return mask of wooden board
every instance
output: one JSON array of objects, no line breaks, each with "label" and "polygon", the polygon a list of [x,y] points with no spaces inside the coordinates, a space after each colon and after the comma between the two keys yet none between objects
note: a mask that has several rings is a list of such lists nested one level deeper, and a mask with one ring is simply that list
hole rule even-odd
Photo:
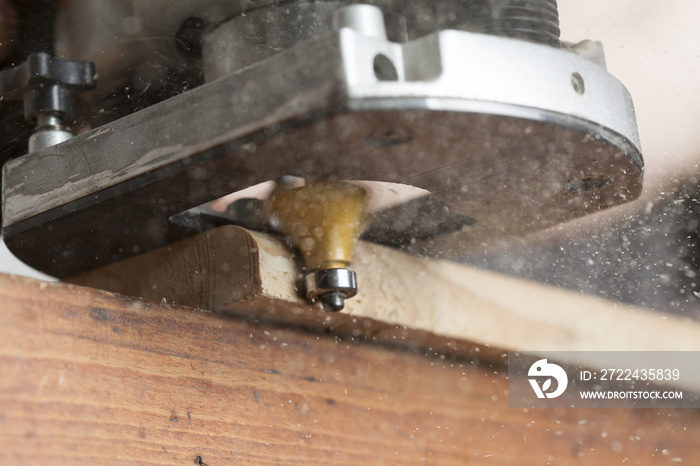
[{"label": "wooden board", "polygon": [[[499,358],[504,351],[600,351],[607,350],[700,351],[700,322],[687,317],[666,315],[443,261],[423,259],[371,243],[359,242],[352,266],[358,274],[359,295],[347,301],[346,311],[332,315],[307,304],[296,285],[301,277],[301,264],[281,238],[227,226],[71,279],[75,283],[144,298],[212,310],[249,315],[275,322],[415,347],[436,349],[454,354]],[[700,371],[683,380],[684,386],[700,392]],[[581,359],[568,362],[597,365],[601,361],[587,361],[582,353]]]},{"label": "wooden board", "polygon": [[[226,316],[71,286],[0,275],[0,464],[327,464],[594,464],[697,464],[700,418],[694,410],[613,409],[527,410],[507,408],[507,382],[503,367],[447,356],[428,354],[279,327],[263,326]],[[241,302],[237,311],[245,315],[247,303]]]}]

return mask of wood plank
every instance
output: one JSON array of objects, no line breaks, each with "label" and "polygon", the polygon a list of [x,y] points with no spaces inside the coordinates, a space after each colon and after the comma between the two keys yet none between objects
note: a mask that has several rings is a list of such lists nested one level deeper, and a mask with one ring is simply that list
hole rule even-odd
[{"label": "wood plank", "polygon": [[[650,464],[697,464],[700,458],[696,445],[700,427],[700,418],[695,410],[612,409],[536,410],[507,408],[507,379],[502,366],[363,342],[291,329],[258,325],[242,319],[62,284],[0,275],[0,464],[209,464],[359,464]],[[248,302],[239,302],[237,312],[245,315]]]},{"label": "wood plank", "polygon": [[[329,314],[308,305],[295,285],[301,277],[301,262],[281,238],[227,226],[71,279],[73,283],[150,299],[216,311],[252,313],[267,320],[383,341],[403,342],[409,345],[435,348],[455,354],[491,354],[497,356],[508,350],[532,351],[637,350],[700,351],[700,322],[687,317],[667,315],[444,261],[419,258],[372,243],[359,242],[352,266],[358,274],[359,295],[347,301],[346,312]],[[692,384],[700,388],[700,372]]]}]

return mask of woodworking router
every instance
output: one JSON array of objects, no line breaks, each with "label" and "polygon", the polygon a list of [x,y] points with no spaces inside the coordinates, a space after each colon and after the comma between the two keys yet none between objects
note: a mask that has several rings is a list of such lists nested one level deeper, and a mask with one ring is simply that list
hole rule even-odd
[{"label": "woodworking router", "polygon": [[[495,240],[510,238],[636,199],[642,190],[643,164],[632,101],[626,88],[606,71],[602,45],[592,41],[561,43],[555,0],[376,0],[370,1],[70,0],[46,3],[50,11],[32,12],[21,2],[10,2],[21,27],[40,17],[49,25],[16,32],[13,54],[0,74],[3,120],[2,234],[8,247],[23,262],[54,277],[70,277],[226,223],[287,235],[306,262],[304,296],[338,311],[363,281],[351,271],[352,249],[359,238],[433,258],[451,258]],[[227,196],[227,208],[217,210],[210,202]]]}]

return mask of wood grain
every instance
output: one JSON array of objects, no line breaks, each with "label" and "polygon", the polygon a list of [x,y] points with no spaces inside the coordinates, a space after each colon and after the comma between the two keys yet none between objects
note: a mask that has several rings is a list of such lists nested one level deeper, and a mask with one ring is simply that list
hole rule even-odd
[{"label": "wood grain", "polygon": [[[507,408],[507,382],[503,367],[436,354],[426,354],[285,328],[264,326],[226,316],[57,283],[48,283],[3,275],[0,279],[0,458],[2,464],[337,464],[621,464],[698,464],[697,444],[700,422],[697,410],[638,410],[624,409],[529,410]],[[239,303],[239,312],[244,314],[246,303]]]}]

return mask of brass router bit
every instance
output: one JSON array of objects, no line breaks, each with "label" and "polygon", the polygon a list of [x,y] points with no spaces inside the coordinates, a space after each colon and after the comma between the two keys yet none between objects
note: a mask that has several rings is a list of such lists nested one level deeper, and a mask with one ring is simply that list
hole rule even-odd
[{"label": "brass router bit", "polygon": [[268,210],[280,223],[281,228],[299,248],[304,258],[308,272],[305,277],[306,297],[310,302],[320,302],[327,311],[339,311],[343,309],[345,300],[357,294],[357,280],[355,272],[348,269],[354,248],[364,226],[364,219],[368,202],[368,193],[364,188],[347,182],[318,179],[307,182],[305,186],[279,191],[273,194],[268,202]]}]

